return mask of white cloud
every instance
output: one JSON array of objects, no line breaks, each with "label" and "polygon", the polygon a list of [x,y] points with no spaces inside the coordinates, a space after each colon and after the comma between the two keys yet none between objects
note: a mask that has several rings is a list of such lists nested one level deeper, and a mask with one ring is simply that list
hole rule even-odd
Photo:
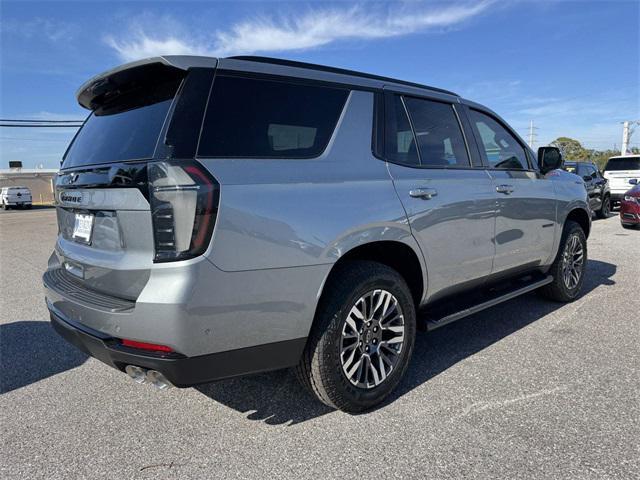
[{"label": "white cloud", "polygon": [[[177,55],[181,54],[204,55],[211,54],[206,39],[197,37],[184,26],[169,15],[159,16],[144,14],[131,20],[124,34],[119,36],[111,35],[104,37],[106,44],[115,50],[119,57],[125,62],[158,55]],[[151,34],[150,31],[157,32],[163,32],[162,34]]]},{"label": "white cloud", "polygon": [[112,36],[105,37],[106,43],[116,51],[121,59],[125,61],[130,61],[138,59],[160,55],[177,55],[182,54],[201,55],[205,55],[209,54],[208,50],[202,46],[195,43],[191,43],[184,40],[173,37],[159,38],[151,38],[141,31],[135,34],[130,40],[119,40]]},{"label": "white cloud", "polygon": [[[212,37],[199,37],[169,17],[163,17],[160,22],[172,28],[159,28],[154,22],[133,22],[125,34],[117,37],[113,35],[105,37],[106,43],[113,48],[122,60],[127,61],[161,54],[189,54],[223,56],[243,54],[300,50],[323,46],[341,40],[387,38],[455,26],[486,11],[495,0],[482,0],[473,2],[426,8],[422,5],[413,4],[384,10],[375,5],[357,5],[349,8],[311,9],[300,15],[258,16],[235,24],[225,31],[217,31]],[[173,33],[158,34],[152,33],[157,31]],[[145,27],[142,23],[153,24]]]}]

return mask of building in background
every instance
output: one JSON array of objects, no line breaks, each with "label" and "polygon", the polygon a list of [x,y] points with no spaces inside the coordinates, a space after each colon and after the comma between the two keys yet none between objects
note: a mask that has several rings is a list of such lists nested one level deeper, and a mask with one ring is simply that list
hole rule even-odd
[{"label": "building in background", "polygon": [[23,186],[29,188],[32,193],[32,199],[34,204],[50,204],[54,202],[54,190],[53,186],[54,178],[58,171],[57,169],[26,169],[18,167],[16,168],[0,169],[0,187],[11,186]]}]

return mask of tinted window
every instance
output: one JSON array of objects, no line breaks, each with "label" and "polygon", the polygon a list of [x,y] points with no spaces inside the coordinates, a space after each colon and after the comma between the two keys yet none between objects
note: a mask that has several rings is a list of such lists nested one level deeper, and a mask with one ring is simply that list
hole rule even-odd
[{"label": "tinted window", "polygon": [[125,160],[152,158],[161,129],[177,89],[178,83],[173,82],[169,84],[162,84],[147,88],[142,92],[133,92],[124,98],[96,109],[87,120],[72,143],[64,159],[63,168]]},{"label": "tinted window", "polygon": [[597,173],[596,168],[592,165],[586,165],[586,171],[585,175],[588,175],[592,177],[592,178],[596,178],[597,177]]},{"label": "tinted window", "polygon": [[235,77],[218,76],[215,80],[205,118],[198,154],[204,157],[300,158],[317,156],[322,153],[331,137],[348,95],[347,90],[322,86],[293,84],[283,82]]},{"label": "tinted window", "polygon": [[527,159],[524,148],[520,144],[505,128],[492,118],[475,110],[470,110],[470,119],[476,134],[480,142],[481,151],[490,168],[511,169],[528,169]]},{"label": "tinted window", "polygon": [[405,103],[414,127],[421,165],[426,166],[466,166],[470,165],[461,129],[454,111],[452,105],[433,101],[405,97]]},{"label": "tinted window", "polygon": [[396,95],[390,95],[386,97],[387,103],[385,110],[386,121],[385,128],[385,158],[392,162],[415,166],[419,166],[419,160],[414,136],[401,98]]},{"label": "tinted window", "polygon": [[605,167],[605,171],[620,170],[640,170],[640,157],[635,156],[628,156],[630,157],[613,158],[609,159]]},{"label": "tinted window", "polygon": [[576,165],[576,169],[575,173],[580,176],[582,176],[589,175],[589,173],[586,165],[584,164],[579,163]]}]

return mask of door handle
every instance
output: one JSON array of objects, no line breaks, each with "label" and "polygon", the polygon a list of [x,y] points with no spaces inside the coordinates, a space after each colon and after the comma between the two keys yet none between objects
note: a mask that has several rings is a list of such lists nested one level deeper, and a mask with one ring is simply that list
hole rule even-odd
[{"label": "door handle", "polygon": [[426,200],[428,200],[437,195],[437,190],[432,188],[418,188],[410,190],[409,195],[414,198],[420,198]]},{"label": "door handle", "polygon": [[502,193],[508,195],[514,192],[514,186],[510,185],[503,184],[501,185],[496,186],[496,190],[498,193]]}]

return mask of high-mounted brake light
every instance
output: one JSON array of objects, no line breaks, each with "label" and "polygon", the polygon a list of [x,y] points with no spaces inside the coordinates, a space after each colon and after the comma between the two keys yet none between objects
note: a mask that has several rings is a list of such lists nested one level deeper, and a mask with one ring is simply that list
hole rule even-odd
[{"label": "high-mounted brake light", "polygon": [[188,259],[202,254],[207,248],[212,234],[217,212],[219,197],[219,185],[201,165],[194,161],[162,161],[148,164],[149,190],[155,241],[155,263]]},{"label": "high-mounted brake light", "polygon": [[155,344],[124,339],[121,340],[121,345],[132,348],[151,351],[160,352],[164,352],[169,353],[173,352],[173,349],[167,346]]}]

